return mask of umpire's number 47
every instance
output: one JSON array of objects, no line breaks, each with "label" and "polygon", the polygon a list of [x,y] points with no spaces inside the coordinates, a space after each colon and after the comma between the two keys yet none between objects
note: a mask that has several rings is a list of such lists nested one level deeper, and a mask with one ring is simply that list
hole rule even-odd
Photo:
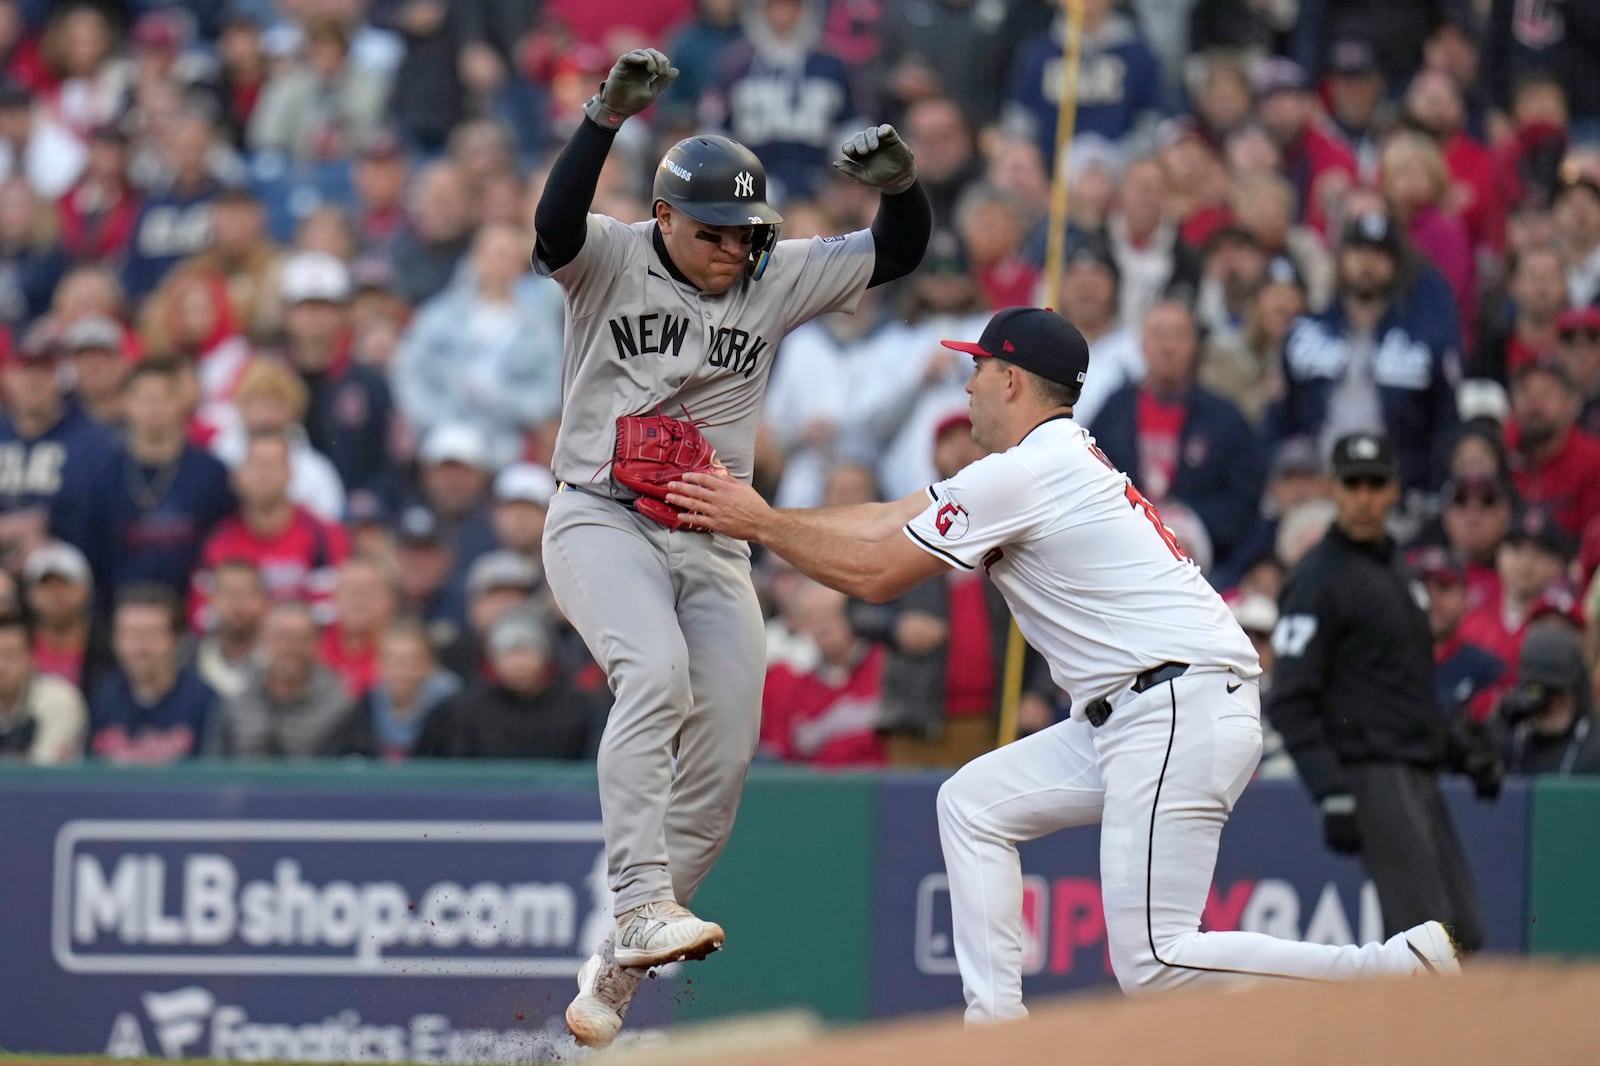
[{"label": "umpire's number 47", "polygon": [[1314,615],[1296,614],[1282,617],[1273,630],[1271,641],[1274,652],[1278,657],[1300,657],[1317,631],[1317,619]]}]

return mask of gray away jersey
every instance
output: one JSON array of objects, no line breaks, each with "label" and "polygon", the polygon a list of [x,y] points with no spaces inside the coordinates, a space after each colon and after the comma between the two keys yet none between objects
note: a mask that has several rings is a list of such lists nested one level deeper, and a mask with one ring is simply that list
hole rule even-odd
[{"label": "gray away jersey", "polygon": [[659,413],[696,421],[732,475],[748,483],[765,389],[778,345],[792,328],[826,311],[854,311],[875,267],[875,245],[870,231],[777,243],[761,280],[743,279],[715,297],[673,279],[653,248],[654,220],[630,224],[591,212],[584,245],[575,259],[554,271],[536,257],[538,272],[553,276],[565,292],[567,315],[563,352],[562,417],[552,461],[553,472],[562,481],[608,490],[607,468],[615,447],[615,420],[623,415]]}]

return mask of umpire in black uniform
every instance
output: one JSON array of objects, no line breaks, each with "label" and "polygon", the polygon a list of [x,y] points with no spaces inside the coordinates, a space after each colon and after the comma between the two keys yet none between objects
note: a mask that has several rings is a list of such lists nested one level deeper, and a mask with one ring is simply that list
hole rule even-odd
[{"label": "umpire in black uniform", "polygon": [[1446,923],[1463,952],[1480,948],[1484,935],[1478,899],[1438,782],[1443,768],[1471,772],[1481,798],[1497,796],[1503,772],[1488,740],[1469,734],[1437,705],[1431,639],[1424,586],[1406,567],[1385,525],[1399,495],[1392,444],[1378,433],[1353,433],[1335,443],[1332,460],[1337,518],[1333,527],[1290,573],[1280,601],[1280,617],[1273,635],[1275,661],[1268,712],[1320,810],[1325,840],[1335,852],[1359,855],[1378,892],[1387,936],[1434,917]]}]

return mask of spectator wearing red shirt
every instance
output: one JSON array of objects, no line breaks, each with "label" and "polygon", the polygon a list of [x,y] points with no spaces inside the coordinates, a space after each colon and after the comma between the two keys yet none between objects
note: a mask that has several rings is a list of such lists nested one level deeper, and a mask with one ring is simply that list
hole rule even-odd
[{"label": "spectator wearing red shirt", "polygon": [[1461,92],[1449,74],[1438,69],[1424,69],[1413,78],[1405,99],[1405,109],[1410,120],[1439,141],[1451,182],[1445,206],[1458,215],[1466,225],[1475,245],[1497,249],[1503,244],[1505,207],[1495,199],[1492,154],[1465,130],[1466,112]]},{"label": "spectator wearing red shirt", "polygon": [[125,134],[116,126],[101,126],[91,134],[86,166],[78,181],[56,202],[63,250],[75,261],[118,262],[131,243],[140,205],[138,193],[128,178],[128,142]]},{"label": "spectator wearing red shirt", "polygon": [[1254,84],[1260,119],[1282,151],[1285,174],[1294,186],[1304,223],[1325,234],[1328,230],[1330,196],[1356,181],[1357,165],[1353,152],[1337,138],[1319,127],[1320,111],[1305,71],[1291,60],[1276,58],[1264,62],[1256,73]]},{"label": "spectator wearing red shirt", "polygon": [[251,438],[242,462],[233,472],[232,481],[240,503],[237,513],[222,520],[206,543],[193,584],[190,616],[197,629],[208,630],[214,621],[209,605],[212,570],[225,559],[246,559],[255,563],[261,572],[269,597],[275,602],[304,601],[310,604],[320,623],[332,619],[330,599],[336,568],[350,554],[346,531],[293,504],[287,493],[290,475],[288,440],[282,435],[261,435]]},{"label": "spectator wearing red shirt", "polygon": [[1443,507],[1441,518],[1447,546],[1452,558],[1461,564],[1468,593],[1468,608],[1473,609],[1498,596],[1497,550],[1510,528],[1512,513],[1512,490],[1502,477],[1483,471],[1470,471],[1454,478],[1444,486],[1441,496]]},{"label": "spectator wearing red shirt", "polygon": [[859,637],[848,624],[845,595],[808,580],[796,593],[799,628],[816,643],[820,660],[807,670],[784,663],[774,664],[767,672],[762,704],[761,750],[784,761],[834,767],[884,765],[885,745],[877,730],[881,712],[884,649]]},{"label": "spectator wearing red shirt", "polygon": [[1575,428],[1581,405],[1577,389],[1568,374],[1555,361],[1528,364],[1513,380],[1512,397],[1513,424],[1507,427],[1513,475],[1518,492],[1526,502],[1546,505],[1567,536],[1579,537],[1600,512],[1600,440]]},{"label": "spectator wearing red shirt", "polygon": [[1571,591],[1565,587],[1563,576],[1572,556],[1571,542],[1548,509],[1530,505],[1515,520],[1496,553],[1497,583],[1487,600],[1466,615],[1457,634],[1463,642],[1475,644],[1508,663],[1516,663],[1529,622],[1546,607],[1564,611],[1571,602]]},{"label": "spectator wearing red shirt", "polygon": [[[1556,355],[1562,313],[1567,304],[1567,284],[1560,255],[1550,247],[1533,247],[1514,257],[1511,267],[1505,316],[1509,321],[1486,326],[1473,358],[1468,364],[1470,376],[1487,377],[1505,383],[1530,363]],[[1486,312],[1485,319],[1500,317]]]},{"label": "spectator wearing red shirt", "polygon": [[1556,360],[1568,374],[1579,394],[1582,406],[1577,425],[1581,431],[1600,437],[1600,306],[1565,310],[1557,319]]},{"label": "spectator wearing red shirt", "polygon": [[377,682],[380,638],[395,615],[396,597],[393,585],[383,568],[372,560],[351,557],[339,567],[333,595],[335,620],[323,630],[320,643],[320,658],[341,680],[352,697],[361,697]]}]

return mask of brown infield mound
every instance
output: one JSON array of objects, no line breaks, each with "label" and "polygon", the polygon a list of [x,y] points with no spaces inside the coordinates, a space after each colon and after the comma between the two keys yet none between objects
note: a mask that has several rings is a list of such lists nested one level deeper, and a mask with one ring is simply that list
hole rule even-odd
[{"label": "brown infield mound", "polygon": [[1485,962],[1458,979],[1417,979],[1329,985],[1270,985],[1223,993],[1179,993],[1138,1001],[1110,995],[1035,1002],[1028,1023],[965,1030],[956,1015],[941,1015],[818,1036],[800,1025],[756,1024],[690,1034],[686,1046],[642,1048],[601,1059],[631,1066],[715,1061],[721,1066],[973,1066],[977,1064],[1218,1064],[1224,1066],[1363,1066],[1373,1064],[1592,1066],[1600,1063],[1600,967]]}]

